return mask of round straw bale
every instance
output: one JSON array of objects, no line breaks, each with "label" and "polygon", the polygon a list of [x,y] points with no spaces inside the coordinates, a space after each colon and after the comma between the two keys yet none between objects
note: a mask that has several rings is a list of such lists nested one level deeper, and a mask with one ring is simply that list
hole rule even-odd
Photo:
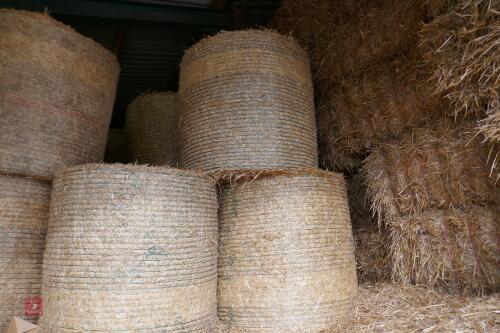
[{"label": "round straw bale", "polygon": [[229,332],[318,332],[330,329],[348,315],[351,299],[357,294],[357,286],[352,237],[344,179],[340,175],[312,169],[280,171],[270,170],[259,172],[247,179],[241,178],[225,185],[220,195],[220,210],[219,281],[218,290],[219,318],[222,324],[227,326]]},{"label": "round straw bale", "polygon": [[363,168],[368,188],[369,195],[373,202],[373,207],[380,218],[392,218],[398,215],[418,213],[430,208],[436,208],[461,207],[472,203],[481,204],[500,202],[499,189],[490,178],[490,171],[487,164],[488,156],[487,147],[481,145],[481,140],[474,133],[473,124],[465,123],[459,124],[443,120],[432,126],[417,128],[395,141],[378,146],[367,159]]},{"label": "round straw bale", "polygon": [[500,1],[483,0],[477,1],[461,0],[446,13],[438,17],[423,27],[421,34],[421,43],[424,53],[424,57],[432,70],[431,82],[435,85],[437,92],[443,92],[453,105],[452,109],[455,114],[464,113],[471,113],[483,119],[484,113],[491,114],[500,113],[500,42]]},{"label": "round straw bale", "polygon": [[80,35],[70,28],[44,14],[5,9],[0,9],[0,109],[2,113],[0,120],[0,171],[16,174],[52,177],[54,172],[64,167],[103,159],[118,77],[119,66],[114,55],[92,40]]},{"label": "round straw bale", "polygon": [[500,293],[486,296],[464,295],[452,295],[440,292],[432,289],[413,286],[404,286],[394,283],[362,284],[359,289],[359,294],[351,322],[336,331],[340,333],[407,332],[465,332],[469,333],[486,332],[494,332],[498,330],[498,304],[500,304]]},{"label": "round straw bale", "polygon": [[358,278],[359,281],[377,281],[390,279],[390,269],[391,271],[389,252],[389,233],[385,226],[378,226],[376,219],[370,211],[370,205],[367,196],[367,191],[362,174],[357,173],[347,178],[347,189],[350,215],[353,231]]},{"label": "round straw bale", "polygon": [[344,76],[368,67],[384,59],[389,59],[406,49],[410,45],[415,42],[420,24],[423,18],[424,12],[421,0],[402,1],[398,0],[375,0],[347,1],[315,0],[284,0],[272,25],[280,32],[284,34],[291,34],[309,50],[311,58],[315,80],[327,83],[338,80]]},{"label": "round straw bale", "polygon": [[128,142],[128,138],[125,129],[110,129],[108,133],[108,137],[105,154],[104,161],[107,163],[127,163],[129,160]]},{"label": "round straw bale", "polygon": [[412,283],[433,287],[441,287],[450,291],[461,292],[469,290],[480,292],[499,290],[500,286],[500,212],[496,206],[488,207],[474,206],[461,209],[431,209],[420,213],[398,217],[391,221],[389,226],[392,240],[391,249],[393,260],[393,278],[404,283]]},{"label": "round straw bale", "polygon": [[317,147],[312,83],[307,55],[293,40],[270,31],[258,30],[247,31],[225,32],[206,38],[187,51],[181,63],[180,78],[181,119],[180,162],[184,167],[212,171],[224,169],[249,169],[264,168],[317,167]]},{"label": "round straw bale", "polygon": [[428,118],[440,113],[441,109],[438,96],[433,94],[433,86],[426,82],[427,74],[425,70],[419,63],[420,59],[415,50],[408,54],[400,56],[392,61],[380,63],[376,66],[371,67],[360,75],[354,75],[344,79],[337,85],[325,93],[318,107],[318,133],[320,138],[321,158],[325,166],[334,169],[351,169],[358,166],[362,157],[370,148],[397,136],[411,128],[422,123]]},{"label": "round straw bale", "polygon": [[173,92],[155,92],[142,95],[134,99],[134,101],[127,107],[126,128],[130,142],[130,148],[132,159],[141,164],[164,165],[176,166],[178,163],[178,131],[179,113],[177,93]]},{"label": "round straw bale", "polygon": [[42,293],[45,304],[44,314],[39,323],[43,329],[52,332],[213,332],[217,323],[216,311],[217,263],[217,195],[212,179],[194,172],[167,168],[157,168],[133,165],[102,165],[92,164],[67,169],[55,176],[44,263]]},{"label": "round straw bale", "polygon": [[[41,293],[43,255],[49,210],[51,184],[36,180],[20,177],[0,175],[0,307],[0,332],[3,332],[13,316],[23,317],[25,312],[24,303],[26,297],[39,297]],[[36,321],[37,317],[24,317],[26,319]]]}]

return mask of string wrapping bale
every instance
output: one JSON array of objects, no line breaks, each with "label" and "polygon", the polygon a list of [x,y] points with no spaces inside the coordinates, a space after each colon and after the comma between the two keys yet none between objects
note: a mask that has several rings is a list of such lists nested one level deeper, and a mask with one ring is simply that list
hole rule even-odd
[{"label": "string wrapping bale", "polygon": [[320,82],[324,85],[336,81],[345,76],[362,70],[385,59],[389,59],[402,52],[415,42],[424,14],[423,7],[420,0],[410,0],[406,1],[392,0],[333,1],[329,0],[285,0],[277,11],[272,26],[281,33],[294,36],[302,45],[308,49],[311,59],[315,81]]},{"label": "string wrapping bale", "polygon": [[217,195],[213,181],[208,177],[195,172],[176,169],[117,164],[109,165],[90,164],[64,170],[55,177],[44,261],[42,292],[45,308],[39,324],[43,330],[55,332],[213,332],[217,323],[216,289],[217,285]]},{"label": "string wrapping bale", "polygon": [[105,153],[104,160],[107,163],[128,163],[129,159],[128,138],[125,129],[110,129],[108,132],[108,136]]},{"label": "string wrapping bale", "polygon": [[37,176],[52,177],[55,171],[67,166],[103,160],[107,134],[113,106],[119,71],[119,65],[114,55],[96,42],[80,35],[70,28],[44,14],[6,9],[0,9],[0,56],[2,63],[0,70],[0,171],[7,173]]},{"label": "string wrapping bale", "polygon": [[309,63],[306,53],[291,39],[271,31],[259,30],[245,30],[247,31],[223,32],[198,42],[186,52],[181,63],[179,96],[181,101],[180,163],[183,167],[213,171],[229,169],[285,168],[292,167],[317,167],[317,150],[313,92]]},{"label": "string wrapping bale", "polygon": [[392,274],[394,279],[407,284],[411,283],[430,287],[441,288],[454,292],[474,291],[481,293],[500,289],[500,259],[498,255],[500,251],[500,212],[497,206],[486,207],[478,206],[472,206],[467,208],[455,209],[430,209],[420,213],[398,217],[389,222],[392,242],[391,247],[391,254],[394,262]]},{"label": "string wrapping bale", "polygon": [[17,316],[29,320],[36,321],[36,316],[25,316],[25,299],[40,297],[41,293],[43,255],[49,210],[51,184],[32,179],[12,176],[0,175],[0,313],[0,331],[4,332],[13,316]]},{"label": "string wrapping bale", "polygon": [[462,295],[451,295],[424,287],[404,286],[395,283],[361,284],[355,308],[353,312],[352,321],[342,327],[338,332],[343,333],[358,332],[362,333],[385,332],[494,332],[498,329],[498,305],[500,301],[500,293],[486,296]]},{"label": "string wrapping bale", "polygon": [[369,281],[380,281],[389,279],[391,270],[391,262],[389,254],[390,240],[389,233],[385,226],[378,225],[376,217],[371,213],[369,199],[367,196],[367,189],[362,174],[357,173],[347,178],[347,189],[349,208],[355,247],[355,254],[357,269],[358,281],[362,282]]},{"label": "string wrapping bale", "polygon": [[357,291],[357,286],[352,237],[346,194],[345,183],[341,175],[314,169],[305,169],[276,170],[269,169],[251,171],[246,174],[231,171],[225,172],[236,176],[225,182],[220,193],[219,226],[219,271],[218,294],[219,319],[228,332],[318,332],[330,329],[349,315],[350,304]]},{"label": "string wrapping bale", "polygon": [[136,97],[127,108],[126,127],[130,142],[130,148],[132,159],[140,164],[165,165],[176,166],[178,163],[178,133],[179,111],[177,93],[173,92],[153,92]]},{"label": "string wrapping bale", "polygon": [[438,96],[433,95],[433,86],[426,83],[427,70],[420,62],[420,55],[417,49],[388,62],[383,62],[364,71],[359,75],[352,75],[340,81],[337,86],[330,89],[323,95],[318,107],[318,130],[320,141],[321,158],[325,166],[337,170],[358,168],[369,149],[392,138],[397,137],[409,129],[425,122],[425,120],[441,113],[441,109]]},{"label": "string wrapping bale", "polygon": [[459,124],[447,120],[443,120],[435,124],[415,129],[398,139],[376,147],[364,163],[363,170],[367,182],[368,194],[372,200],[374,210],[381,219],[391,219],[398,215],[419,213],[429,208],[438,208],[461,207],[471,204],[485,204],[499,202],[500,197],[498,187],[489,177],[489,169],[487,165],[488,153],[487,148],[481,145],[481,140],[474,133],[474,125],[467,122]]}]

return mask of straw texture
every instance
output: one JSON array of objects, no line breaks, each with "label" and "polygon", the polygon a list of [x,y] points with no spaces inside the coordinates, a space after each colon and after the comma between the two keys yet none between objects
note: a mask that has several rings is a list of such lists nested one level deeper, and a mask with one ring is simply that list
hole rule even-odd
[{"label": "straw texture", "polygon": [[212,171],[227,169],[242,169],[304,167],[317,167],[317,147],[312,83],[307,55],[293,40],[270,31],[257,30],[222,32],[212,37],[205,38],[187,51],[182,60],[180,73],[181,125],[180,158],[182,167]]},{"label": "straw texture", "polygon": [[359,75],[352,75],[344,79],[322,96],[318,109],[318,132],[320,140],[321,160],[326,167],[337,170],[350,169],[359,167],[369,148],[373,147],[392,138],[397,137],[409,129],[421,124],[427,119],[441,113],[438,96],[433,94],[433,86],[426,82],[428,74],[424,66],[420,65],[420,54],[413,49],[409,54],[402,55],[391,61],[377,64],[364,71]]},{"label": "straw texture", "polygon": [[125,129],[110,129],[108,132],[108,137],[105,154],[104,161],[107,163],[127,163],[129,160],[128,142],[128,138]]},{"label": "straw texture", "polygon": [[484,112],[491,114],[500,113],[500,45],[498,41],[500,37],[500,2],[492,0],[481,0],[477,1],[465,0],[460,0],[445,13],[424,26],[421,33],[422,47],[425,53],[425,59],[433,70],[432,81],[435,85],[438,92],[443,92],[453,105],[452,111],[456,113],[472,113],[483,117]]},{"label": "straw texture", "polygon": [[362,174],[357,173],[347,178],[347,189],[350,215],[353,231],[357,268],[358,280],[362,282],[367,281],[378,281],[390,279],[391,263],[389,254],[390,240],[389,233],[385,226],[377,225],[377,220],[370,210],[370,203],[367,194],[367,189]]},{"label": "straw texture", "polygon": [[[4,332],[13,315],[23,317],[25,312],[24,303],[26,297],[40,296],[41,291],[43,254],[49,209],[51,184],[20,177],[0,175],[0,307],[0,332]],[[24,319],[35,320],[38,318],[32,317]]]},{"label": "straw texture", "polygon": [[497,206],[487,207],[473,206],[462,209],[431,209],[417,214],[399,217],[389,223],[392,239],[391,251],[394,262],[393,271],[393,278],[404,283],[411,283],[433,287],[439,287],[453,292],[475,291],[479,293],[500,289],[500,212]]},{"label": "straw texture", "polygon": [[132,160],[141,164],[164,165],[176,166],[178,163],[178,133],[179,111],[177,93],[173,92],[156,92],[138,96],[127,108],[126,128],[130,142],[130,149]]},{"label": "straw texture", "polygon": [[338,80],[345,76],[362,70],[385,59],[389,59],[402,52],[410,45],[415,42],[417,34],[424,12],[420,0],[371,0],[349,1],[315,0],[284,0],[274,19],[273,27],[281,33],[294,36],[300,44],[308,49],[311,59],[315,80],[325,85]]},{"label": "straw texture", "polygon": [[62,167],[103,160],[109,123],[113,106],[119,70],[119,66],[114,56],[107,50],[93,41],[80,35],[70,28],[43,14],[4,9],[0,9],[0,56],[1,60],[0,75],[0,171],[19,174],[50,177]]},{"label": "straw texture", "polygon": [[361,285],[352,321],[336,331],[342,333],[350,333],[354,332],[367,333],[433,332],[478,333],[493,333],[498,331],[499,324],[498,319],[499,314],[500,294],[480,297],[474,296],[463,296],[443,294],[427,288],[408,286],[403,286],[396,284],[381,283],[373,285]]},{"label": "straw texture", "polygon": [[250,179],[241,178],[226,184],[220,196],[220,211],[219,280],[218,289],[219,319],[228,332],[318,332],[330,329],[348,315],[351,301],[357,292],[357,286],[351,229],[344,181],[340,175],[326,172],[303,170],[296,170],[289,172],[263,172]]},{"label": "straw texture", "polygon": [[213,332],[216,323],[217,247],[217,197],[215,187],[211,179],[193,172],[167,168],[157,168],[117,164],[113,165],[87,165],[66,170],[55,177],[44,262],[43,285],[42,291],[45,304],[45,313],[40,322],[42,329],[51,332]]},{"label": "straw texture", "polygon": [[499,189],[489,177],[490,170],[487,165],[488,155],[487,149],[481,145],[480,139],[474,135],[473,125],[467,123],[461,124],[450,123],[443,121],[433,126],[418,128],[406,134],[398,140],[383,144],[373,150],[372,154],[368,157],[363,168],[367,182],[368,192],[373,201],[373,207],[379,217],[389,219],[402,214],[412,214],[422,212],[429,208],[437,208],[460,207],[474,203],[481,204],[499,202]]}]

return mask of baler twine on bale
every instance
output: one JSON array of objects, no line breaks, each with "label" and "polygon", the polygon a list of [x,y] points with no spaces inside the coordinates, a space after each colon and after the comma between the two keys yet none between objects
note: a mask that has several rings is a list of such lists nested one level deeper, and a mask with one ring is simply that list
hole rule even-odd
[{"label": "baler twine on bale", "polygon": [[241,169],[307,167],[317,167],[317,149],[313,94],[309,63],[306,53],[291,39],[270,31],[260,30],[225,32],[203,39],[188,50],[184,56],[181,65],[179,95],[181,102],[181,116],[180,163],[185,168],[213,171],[228,169]]},{"label": "baler twine on bale", "polygon": [[210,178],[192,171],[174,169],[115,164],[111,165],[85,165],[64,170],[55,177],[45,255],[42,292],[45,308],[40,323],[42,330],[64,332],[213,332],[217,324],[216,292],[217,280],[217,196],[214,183]]},{"label": "baler twine on bale", "polygon": [[177,166],[178,162],[178,145],[179,109],[177,93],[173,92],[154,92],[141,95],[134,99],[127,109],[126,129],[130,145],[130,153],[132,160],[141,164],[162,165]]},{"label": "baler twine on bale", "polygon": [[52,177],[55,172],[64,167],[103,160],[108,129],[114,101],[119,71],[119,65],[114,55],[99,44],[77,33],[72,29],[44,14],[6,9],[0,9],[0,57],[2,61],[0,67],[0,171],[31,176]]},{"label": "baler twine on bale", "polygon": [[41,292],[43,255],[49,211],[51,184],[37,180],[13,176],[0,175],[0,308],[0,332],[4,331],[13,316],[23,317],[28,320],[36,321],[37,315],[25,317],[25,298],[40,297]]},{"label": "baler twine on bale", "polygon": [[220,212],[219,281],[218,292],[220,321],[229,332],[316,332],[330,329],[348,316],[352,298],[357,294],[357,286],[351,230],[344,179],[339,175],[314,169],[268,170],[243,171],[243,176],[232,170],[226,176],[217,175],[222,187],[220,198]]}]

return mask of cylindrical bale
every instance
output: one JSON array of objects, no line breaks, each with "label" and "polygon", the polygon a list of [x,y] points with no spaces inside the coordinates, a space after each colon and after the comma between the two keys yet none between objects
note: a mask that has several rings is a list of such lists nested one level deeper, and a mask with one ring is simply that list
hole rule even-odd
[{"label": "cylindrical bale", "polygon": [[44,330],[57,332],[212,332],[217,322],[216,291],[217,285],[217,195],[212,179],[194,172],[168,168],[157,168],[133,165],[103,165],[91,164],[68,169],[57,175],[54,183],[44,263],[42,294],[45,305],[44,314],[39,323]]},{"label": "cylindrical bale", "polygon": [[218,300],[220,322],[227,326],[229,332],[322,332],[333,328],[348,315],[352,300],[357,293],[357,285],[352,235],[344,179],[337,174],[308,169],[304,170],[276,171],[263,172],[249,177],[247,182],[242,178],[223,187],[221,198],[219,229],[220,235]]},{"label": "cylindrical bale", "polygon": [[16,174],[52,177],[55,172],[63,167],[103,160],[108,128],[113,106],[119,71],[119,66],[113,54],[92,40],[82,36],[69,27],[44,14],[4,9],[0,9],[0,116],[0,171]]},{"label": "cylindrical bale", "polygon": [[196,44],[186,52],[181,63],[179,96],[181,101],[180,134],[180,162],[183,167],[211,171],[226,169],[284,168],[293,167],[317,167],[317,147],[312,82],[307,54],[291,39],[270,31],[248,30],[233,32],[223,32],[207,38]]},{"label": "cylindrical bale", "polygon": [[173,92],[154,92],[156,93],[145,94],[138,97],[128,106],[127,110],[126,129],[130,142],[131,159],[141,164],[164,165],[176,166],[178,163],[178,141],[179,111],[177,93]]},{"label": "cylindrical bale", "polygon": [[[3,332],[13,316],[23,317],[25,313],[25,299],[40,297],[42,278],[42,263],[49,209],[51,185],[37,180],[20,177],[0,175],[0,307],[0,332]],[[36,320],[37,316],[33,313],[24,318],[30,320]]]}]

